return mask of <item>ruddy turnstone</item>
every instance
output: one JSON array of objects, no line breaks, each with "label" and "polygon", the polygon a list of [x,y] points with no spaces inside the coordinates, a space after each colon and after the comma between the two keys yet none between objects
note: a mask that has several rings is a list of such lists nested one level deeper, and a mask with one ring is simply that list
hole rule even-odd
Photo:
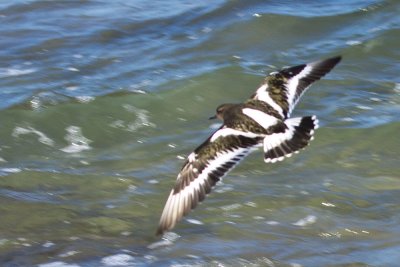
[{"label": "ruddy turnstone", "polygon": [[248,154],[258,147],[263,146],[265,162],[270,163],[280,161],[306,147],[313,138],[314,131],[318,126],[317,116],[309,116],[294,118],[290,118],[290,114],[300,98],[310,86],[314,82],[318,80],[326,74],[340,61],[342,57],[338,56],[328,59],[286,68],[270,74],[252,96],[242,104],[223,104],[218,107],[215,115],[209,119],[220,118],[224,123],[204,142],[189,155],[177,177],[176,183],[170,193],[161,216],[157,233],[159,235],[173,228],[179,220],[197,206],[211,190],[214,185]]}]

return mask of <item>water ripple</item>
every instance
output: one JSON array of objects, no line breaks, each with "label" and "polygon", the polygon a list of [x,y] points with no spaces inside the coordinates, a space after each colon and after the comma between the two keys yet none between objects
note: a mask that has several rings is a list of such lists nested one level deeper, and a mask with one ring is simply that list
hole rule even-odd
[{"label": "water ripple", "polygon": [[[168,266],[177,265],[265,266],[395,265],[399,262],[397,237],[400,233],[398,205],[399,97],[399,0],[338,0],[334,6],[320,1],[179,1],[92,1],[16,1],[0,1],[0,125],[0,197],[2,201],[0,227],[0,265],[11,266]],[[210,124],[207,119],[221,102],[240,102],[252,94],[267,73],[286,65],[298,64],[338,54],[343,55],[343,61],[307,93],[295,111],[299,116],[316,114],[321,122],[315,142],[298,156],[276,165],[265,165],[260,154],[254,153],[220,183],[202,205],[170,233],[159,239],[154,236],[162,206],[187,155],[221,124]]]}]

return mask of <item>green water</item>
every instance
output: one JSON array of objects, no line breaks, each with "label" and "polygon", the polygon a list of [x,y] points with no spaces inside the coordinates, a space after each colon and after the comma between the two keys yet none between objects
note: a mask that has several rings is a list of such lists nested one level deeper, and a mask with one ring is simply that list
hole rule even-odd
[{"label": "green water", "polygon": [[[337,5],[322,5],[317,1],[302,3],[220,1],[195,5],[174,0],[169,9],[156,1],[153,6],[140,1],[65,3],[30,1],[17,3],[0,4],[3,38],[0,42],[0,108],[0,266],[7,266],[225,266],[396,266],[400,259],[400,167],[399,163],[400,99],[398,42],[400,22],[397,15],[400,7],[398,1],[338,1]],[[254,152],[223,180],[199,207],[177,225],[173,232],[161,238],[154,235],[165,200],[187,155],[210,135],[219,124],[208,120],[220,103],[241,102],[250,96],[268,73],[280,67],[307,62],[340,54],[344,60],[328,75],[309,90],[296,108],[294,116],[317,115],[321,123],[314,140],[302,153],[275,164],[265,164],[261,152]]]}]

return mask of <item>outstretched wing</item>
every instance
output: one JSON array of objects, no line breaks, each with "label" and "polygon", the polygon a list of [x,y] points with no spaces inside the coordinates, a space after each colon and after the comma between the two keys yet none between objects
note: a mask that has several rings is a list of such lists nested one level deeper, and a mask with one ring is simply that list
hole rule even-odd
[{"label": "outstretched wing", "polygon": [[212,187],[229,171],[253,149],[262,143],[262,137],[258,137],[251,133],[242,132],[225,127],[221,127],[201,145],[195,151],[189,155],[183,167],[178,175],[174,188],[172,189],[168,198],[161,216],[157,233],[158,235],[173,228],[176,223],[200,202],[204,200],[206,194],[210,193]]},{"label": "outstretched wing", "polygon": [[264,142],[264,161],[267,163],[272,163],[283,160],[287,157],[290,157],[293,153],[297,153],[308,145],[313,138],[314,132],[318,127],[318,121],[316,116],[305,116],[307,117],[296,118],[292,118],[288,119],[284,122],[287,127],[284,132],[280,132],[274,133],[265,137]]},{"label": "outstretched wing", "polygon": [[282,69],[280,71],[271,73],[265,80],[265,81],[257,90],[251,98],[257,100],[263,101],[276,110],[284,119],[288,118],[297,103],[306,90],[310,87],[312,83],[318,80],[330,71],[336,64],[340,62],[341,56],[335,57],[310,63]]}]

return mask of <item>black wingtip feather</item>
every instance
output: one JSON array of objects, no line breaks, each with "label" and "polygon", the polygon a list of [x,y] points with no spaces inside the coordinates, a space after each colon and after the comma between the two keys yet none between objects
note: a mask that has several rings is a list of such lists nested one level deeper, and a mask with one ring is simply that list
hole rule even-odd
[{"label": "black wingtip feather", "polygon": [[[300,150],[306,147],[312,139],[314,131],[318,126],[318,119],[314,116],[302,117],[300,121],[298,118],[294,119],[290,119],[285,122],[289,124],[293,127],[293,134],[290,139],[282,139],[279,145],[271,147],[272,146],[268,145],[266,150],[264,146],[264,158],[265,162],[270,162],[272,163],[283,160],[284,158],[292,155],[292,153],[296,153]],[[267,136],[264,142],[268,143],[269,141]]]}]

